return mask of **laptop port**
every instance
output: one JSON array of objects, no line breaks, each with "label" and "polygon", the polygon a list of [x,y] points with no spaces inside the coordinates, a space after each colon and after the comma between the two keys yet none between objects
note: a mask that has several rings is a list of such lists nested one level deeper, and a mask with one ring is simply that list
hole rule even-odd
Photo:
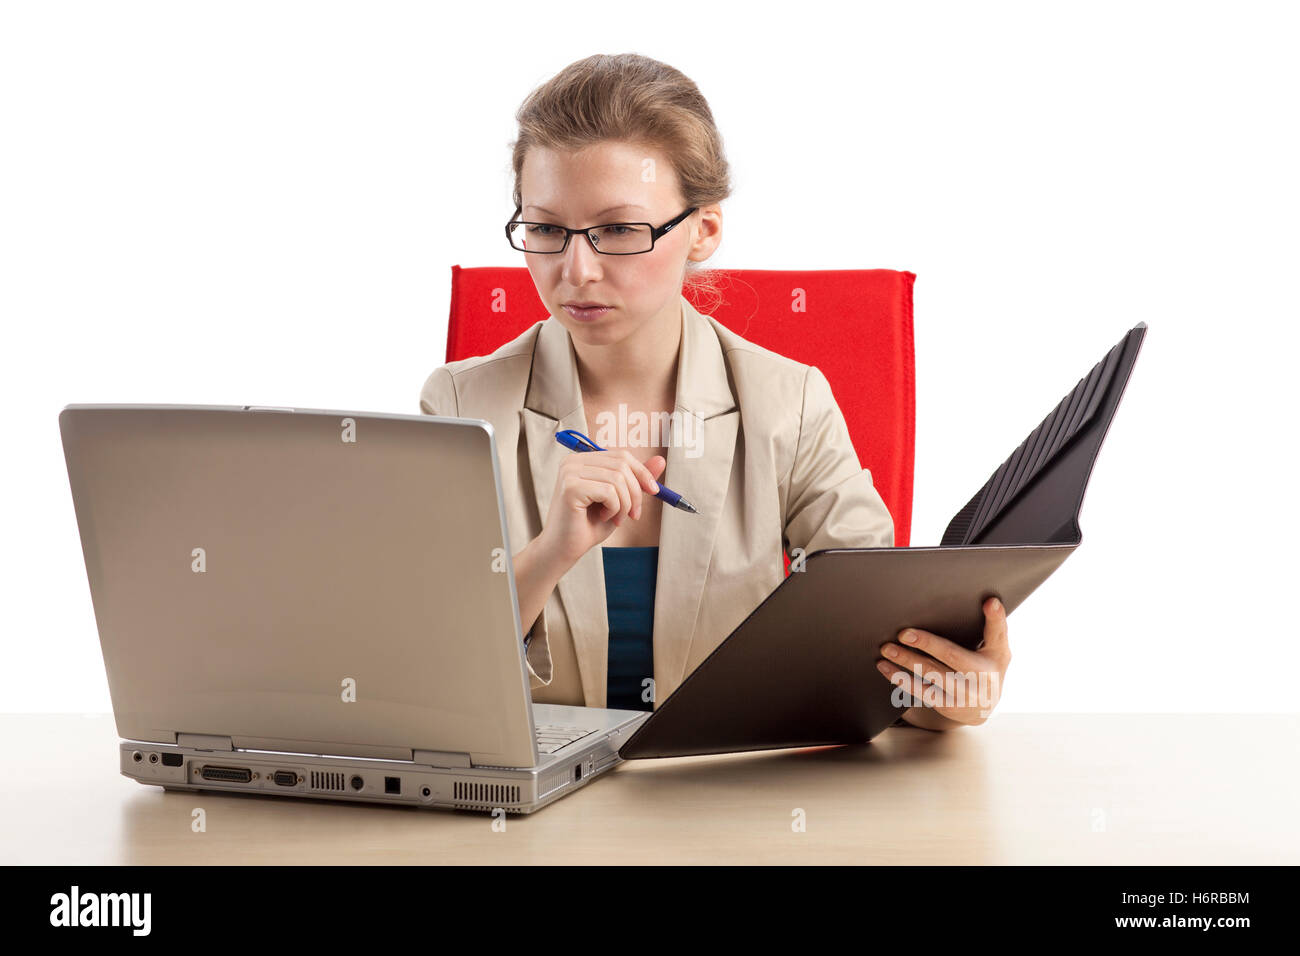
[{"label": "laptop port", "polygon": [[205,766],[200,771],[200,776],[205,780],[237,782],[250,782],[252,778],[252,773],[250,769],[218,766]]},{"label": "laptop port", "polygon": [[274,783],[281,786],[294,786],[299,781],[296,772],[284,770],[276,770],[273,775]]},{"label": "laptop port", "polygon": [[161,758],[163,766],[174,767],[178,767],[183,765],[183,755],[179,753],[163,753]]},{"label": "laptop port", "polygon": [[363,786],[363,778],[359,775],[355,775],[351,777],[350,784],[353,790],[361,790]]},{"label": "laptop port", "polygon": [[385,794],[401,794],[401,782],[400,777],[385,776]]},{"label": "laptop port", "polygon": [[582,779],[582,767],[581,763],[574,766],[574,781],[577,782]]}]

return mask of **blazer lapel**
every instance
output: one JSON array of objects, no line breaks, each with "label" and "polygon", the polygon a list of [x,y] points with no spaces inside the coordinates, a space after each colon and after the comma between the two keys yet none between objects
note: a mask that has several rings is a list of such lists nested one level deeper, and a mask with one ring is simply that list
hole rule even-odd
[{"label": "blazer lapel", "polygon": [[676,404],[663,481],[699,509],[698,515],[665,506],[661,522],[654,619],[655,708],[683,681],[708,570],[726,496],[737,439],[740,415],[732,393],[719,340],[706,319],[681,296],[684,323],[678,363]]},{"label": "blazer lapel", "polygon": [[[554,439],[558,430],[575,429],[586,434],[587,427],[575,357],[568,331],[552,317],[542,322],[534,352],[533,363],[521,417],[521,431],[525,435],[533,488],[540,520],[544,524],[548,516],[560,463],[566,455],[575,454]],[[576,655],[585,700],[592,706],[604,706],[608,661],[608,623],[601,549],[592,548],[558,581],[557,590],[564,607]]]},{"label": "blazer lapel", "polygon": [[[687,498],[700,512],[696,515],[666,506],[662,512],[654,619],[655,706],[682,682],[731,472],[740,416],[730,387],[720,342],[708,322],[682,295],[683,329],[679,350],[675,408],[663,482]],[[546,521],[561,460],[571,453],[554,439],[557,431],[570,427],[585,432],[587,427],[575,357],[568,331],[552,317],[541,323],[524,403],[520,413],[539,518]],[[592,548],[559,580],[558,589],[574,644],[585,699],[590,706],[605,706],[608,659],[608,622],[601,548]]]}]

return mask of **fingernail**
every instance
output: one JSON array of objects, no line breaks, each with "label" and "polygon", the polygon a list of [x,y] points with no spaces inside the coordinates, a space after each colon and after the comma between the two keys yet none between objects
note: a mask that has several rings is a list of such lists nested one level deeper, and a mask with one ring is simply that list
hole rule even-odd
[{"label": "fingernail", "polygon": [[909,630],[903,632],[901,637],[902,641],[909,643],[915,643],[917,638],[916,632]]},{"label": "fingernail", "polygon": [[991,612],[996,613],[1001,609],[1000,602],[995,598],[991,600],[990,607]]},{"label": "fingernail", "polygon": [[899,655],[897,649],[892,646],[886,646],[883,651],[884,655],[890,658],[895,658]]}]

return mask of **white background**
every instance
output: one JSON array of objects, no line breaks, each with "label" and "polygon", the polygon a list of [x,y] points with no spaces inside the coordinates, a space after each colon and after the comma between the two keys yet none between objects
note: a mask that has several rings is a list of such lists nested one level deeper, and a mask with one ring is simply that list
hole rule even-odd
[{"label": "white background", "polygon": [[912,545],[936,545],[951,515],[1110,347],[1141,319],[1150,330],[1083,501],[1083,546],[1009,619],[1013,658],[1000,711],[1295,711],[1297,691],[1295,452],[1298,192],[1296,15],[1288,4],[1096,3],[681,4],[545,3],[433,4],[8,2],[0,6],[0,283],[6,547],[0,553],[5,711],[111,709],[56,421],[63,404],[89,402],[268,404],[416,413],[419,386],[444,356],[450,266],[522,265],[505,243],[514,112],[528,92],[571,61],[596,53],[643,52],[695,79],[712,106],[735,173],[718,268],[898,268],[914,271],[918,417]]}]

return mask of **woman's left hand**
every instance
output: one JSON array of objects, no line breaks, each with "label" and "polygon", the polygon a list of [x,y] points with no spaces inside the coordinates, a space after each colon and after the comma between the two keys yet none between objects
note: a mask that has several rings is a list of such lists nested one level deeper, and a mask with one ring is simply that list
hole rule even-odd
[{"label": "woman's left hand", "polygon": [[944,730],[963,725],[979,725],[987,720],[999,698],[1003,679],[1011,658],[1005,609],[995,597],[984,603],[985,620],[984,637],[977,650],[969,650],[950,640],[924,630],[909,628],[899,633],[899,643],[885,643],[880,650],[885,656],[877,661],[879,671],[911,696],[914,703],[902,716],[909,724],[934,730]]}]

